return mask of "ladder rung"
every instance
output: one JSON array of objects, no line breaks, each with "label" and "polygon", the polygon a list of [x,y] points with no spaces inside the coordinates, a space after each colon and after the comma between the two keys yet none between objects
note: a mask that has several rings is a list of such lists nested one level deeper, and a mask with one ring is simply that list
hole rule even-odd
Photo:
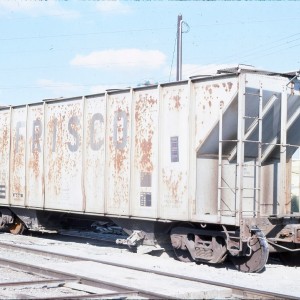
[{"label": "ladder rung", "polygon": [[260,94],[252,93],[244,93],[244,95],[251,95],[261,97],[261,95]]},{"label": "ladder rung", "polygon": [[234,190],[238,190],[238,188],[226,187],[221,186],[223,187],[218,187],[218,189],[227,189]]},{"label": "ladder rung", "polygon": [[242,118],[247,119],[259,119],[257,117],[245,116]]},{"label": "ladder rung", "polygon": [[235,142],[235,143],[239,141],[237,140],[219,140],[219,143],[222,142],[220,143],[225,142]]},{"label": "ladder rung", "polygon": [[252,143],[256,143],[263,144],[259,141],[251,140],[243,140],[243,142],[247,143],[246,142]]}]

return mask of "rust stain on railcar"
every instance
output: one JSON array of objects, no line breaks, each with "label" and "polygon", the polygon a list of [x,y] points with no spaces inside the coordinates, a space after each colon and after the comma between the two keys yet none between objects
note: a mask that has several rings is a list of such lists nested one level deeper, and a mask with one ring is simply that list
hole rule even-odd
[{"label": "rust stain on railcar", "polygon": [[82,135],[81,130],[82,126],[81,122],[82,118],[81,106],[81,102],[78,101],[69,103],[63,102],[49,107],[49,120],[47,123],[47,163],[48,161],[47,176],[48,184],[50,195],[53,191],[55,197],[63,202],[67,205],[69,205],[69,197],[72,191],[70,185],[74,177],[81,171],[82,165],[80,158],[82,146]]},{"label": "rust stain on railcar", "polygon": [[233,83],[231,82],[226,82],[228,83],[223,82],[222,85],[225,91],[226,92],[230,92],[233,86]]},{"label": "rust stain on railcar", "polygon": [[181,170],[177,172],[171,169],[168,173],[164,168],[162,171],[162,175],[163,181],[165,184],[170,194],[172,203],[178,205],[184,198],[187,190],[187,186],[185,185],[183,186],[184,182],[185,182],[184,178],[187,178],[187,173],[184,174]]},{"label": "rust stain on railcar", "polygon": [[0,146],[1,154],[3,155],[8,146],[9,142],[9,137],[8,130],[7,126],[5,126],[2,131],[2,137],[0,141]]},{"label": "rust stain on railcar", "polygon": [[[36,179],[38,179],[39,176],[41,171],[40,170],[40,151],[42,151],[42,142],[41,144],[42,136],[42,130],[43,129],[38,126],[37,126],[33,129],[32,133],[34,134],[30,138],[30,154],[29,169],[31,169]],[[41,122],[42,125],[42,117],[43,113],[41,109],[39,109],[38,111],[37,109],[38,116],[34,119]],[[38,148],[34,145],[40,145],[39,148]]]},{"label": "rust stain on railcar", "polygon": [[109,146],[111,153],[115,152],[113,163],[114,161],[114,168],[118,174],[119,173],[124,169],[125,165],[124,163],[127,158],[127,151],[122,149],[114,149],[114,146],[113,137],[109,137],[109,142],[110,140]]},{"label": "rust stain on railcar", "polygon": [[[14,148],[13,155],[13,172],[14,174],[16,170],[24,166],[25,145],[24,135],[20,135],[18,141],[18,149]],[[16,137],[14,134],[13,140],[13,144],[16,145],[17,141]]]},{"label": "rust stain on railcar", "polygon": [[209,100],[207,99],[212,99],[214,95],[215,95],[220,92],[217,91],[222,87],[225,92],[228,93],[230,92],[233,86],[233,83],[231,82],[223,82],[219,84],[217,83],[211,84],[205,85],[207,86],[202,86],[202,91],[204,98],[204,99]]},{"label": "rust stain on railcar", "polygon": [[[179,111],[184,108],[184,105],[182,101],[183,100],[182,95],[185,92],[184,89],[178,89],[171,91],[171,95],[168,98],[168,107],[170,111]],[[166,92],[163,96],[165,98],[168,96],[166,95],[170,92],[167,89]]]},{"label": "rust stain on railcar", "polygon": [[40,174],[39,161],[39,152],[36,148],[33,152],[31,157],[32,157],[29,163],[29,168],[31,168],[32,169],[36,179],[38,178]]},{"label": "rust stain on railcar", "polygon": [[197,139],[197,145],[202,144],[203,140],[211,129],[218,120],[220,112],[220,103],[223,102],[227,106],[229,102],[232,98],[237,88],[237,83],[238,82],[226,79],[220,80],[213,80],[209,82],[201,82],[195,83],[194,87],[195,103],[196,107],[195,120],[195,132]]},{"label": "rust stain on railcar", "polygon": [[[118,174],[122,169],[124,171],[125,166],[125,162],[128,158],[128,139],[129,133],[128,131],[130,127],[128,123],[129,118],[129,114],[128,107],[126,107],[127,126],[125,129],[123,126],[122,119],[120,115],[117,118],[117,123],[113,125],[116,126],[116,131],[117,135],[114,141],[114,137],[112,136],[109,137],[109,146],[111,153],[114,153],[114,168]],[[120,107],[115,111],[115,115],[124,112]],[[117,145],[121,145],[124,144],[124,148],[121,149],[117,147]],[[124,139],[126,139],[126,143],[125,141]],[[125,101],[125,99],[122,100]]]},{"label": "rust stain on railcar", "polygon": [[[20,174],[20,169],[25,167],[25,139],[23,135],[19,133],[18,140],[17,139],[16,134],[16,130],[14,130],[13,138],[12,141],[14,146],[12,166],[12,185],[13,197],[21,201],[20,197],[23,197],[23,187],[21,183],[21,182],[24,178]],[[16,147],[17,144],[17,149]]]},{"label": "rust stain on railcar", "polygon": [[152,155],[153,147],[153,137],[154,133],[153,126],[153,120],[151,116],[151,111],[157,106],[158,100],[146,94],[144,95],[140,95],[135,107],[135,144],[137,148],[136,151],[136,163],[141,171],[148,173],[152,173],[153,169]]},{"label": "rust stain on railcar", "polygon": [[[60,180],[62,174],[63,164],[63,124],[65,120],[65,115],[59,114],[58,118],[55,115],[51,117],[47,125],[48,131],[48,139],[47,143],[49,148],[48,154],[49,152],[48,160],[49,164],[48,179],[52,186],[54,187],[56,195],[60,194],[60,188],[58,184]],[[53,158],[55,152],[55,160]]]},{"label": "rust stain on railcar", "polygon": [[130,178],[130,164],[131,120],[130,110],[131,106],[130,98],[131,94],[127,93],[123,94],[110,95],[108,99],[108,115],[107,126],[109,131],[108,136],[108,148],[109,150],[107,154],[108,164],[108,196],[110,200],[107,204],[107,210],[113,212],[122,214],[126,212],[128,209]]}]

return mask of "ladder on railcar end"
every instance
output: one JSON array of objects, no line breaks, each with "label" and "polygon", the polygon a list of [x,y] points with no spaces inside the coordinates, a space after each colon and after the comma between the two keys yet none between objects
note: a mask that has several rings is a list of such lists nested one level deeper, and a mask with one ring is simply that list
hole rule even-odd
[{"label": "ladder on railcar end", "polygon": [[[258,97],[258,116],[249,116],[245,115],[245,106],[246,96],[250,94],[246,92],[244,83],[240,90],[238,100],[238,111],[237,140],[223,140],[223,107],[220,105],[219,122],[219,134],[218,169],[218,199],[217,203],[218,215],[218,219],[220,222],[223,211],[221,207],[222,199],[222,191],[226,189],[230,189],[234,191],[236,196],[235,209],[232,216],[236,217],[236,224],[238,225],[242,217],[244,212],[252,213],[252,217],[260,217],[261,183],[262,150],[262,119],[263,115],[262,92],[262,85],[260,84],[259,94],[251,94],[253,96]],[[236,143],[236,146],[232,152],[228,160],[229,161],[228,165],[233,165],[229,163],[236,155],[236,183],[234,187],[226,186],[222,185],[223,178],[222,177],[224,167],[226,166],[223,162],[223,155],[222,150],[224,142],[229,142]],[[248,167],[251,166],[255,168],[253,183],[253,187],[244,187],[244,177],[245,157],[244,152],[246,143],[252,143],[257,144],[257,156],[252,165],[247,164]],[[244,190],[253,190],[253,210],[249,211],[243,211]],[[249,140],[250,135],[258,126],[258,140]],[[245,133],[245,123],[246,119],[253,120],[247,131]]]}]

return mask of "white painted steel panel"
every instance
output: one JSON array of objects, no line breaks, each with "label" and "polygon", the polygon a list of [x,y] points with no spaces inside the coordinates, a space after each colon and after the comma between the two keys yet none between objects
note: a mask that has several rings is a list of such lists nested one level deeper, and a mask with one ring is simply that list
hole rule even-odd
[{"label": "white painted steel panel", "polygon": [[[191,219],[206,222],[220,222],[221,220],[226,223],[235,224],[236,197],[235,199],[236,175],[235,165],[230,166],[226,160],[222,159],[222,173],[221,180],[222,184],[220,208],[218,208],[218,176],[219,130],[219,121],[220,111],[222,108],[223,114],[223,140],[236,140],[237,136],[237,107],[238,79],[234,76],[229,76],[224,78],[200,81],[193,83],[195,99],[195,148],[197,157],[196,188],[196,197],[194,214]],[[228,142],[222,144],[224,149],[236,146],[236,143]]]},{"label": "white painted steel panel", "polygon": [[85,99],[85,116],[83,148],[83,177],[83,201],[85,204],[85,209],[87,212],[100,213],[104,213],[105,209],[105,163],[105,154],[106,142],[105,138],[106,120],[106,99],[105,95],[98,95],[100,96],[89,97]]},{"label": "white painted steel panel", "polygon": [[159,136],[159,126],[158,122],[159,118],[159,105],[158,90],[155,86],[155,88],[139,90],[134,92],[132,104],[133,102],[132,135],[132,145],[133,143],[132,151],[133,157],[132,161],[131,184],[132,189],[131,196],[131,207],[133,215],[143,217],[151,217],[155,218],[157,215],[157,207],[159,196],[158,192],[159,178],[158,180],[159,172],[158,166],[159,150],[159,146],[158,142]]},{"label": "white painted steel panel", "polygon": [[[237,78],[232,76],[227,78],[207,80],[194,83],[195,102],[196,116],[195,149],[199,149],[202,144],[217,125],[219,120],[219,116],[220,106],[224,107],[224,111],[228,108],[233,100],[237,94],[238,90],[238,83]],[[231,135],[231,128],[223,128],[229,131],[228,133],[224,132],[225,137]],[[213,142],[218,144],[218,135],[215,135]],[[236,114],[237,110],[232,113]]]},{"label": "white painted steel panel", "polygon": [[130,91],[127,92],[112,94],[108,96],[107,103],[107,131],[106,164],[106,193],[106,212],[110,214],[123,215],[130,215],[130,203],[129,199],[130,195],[130,185],[131,135],[131,102],[132,96]]},{"label": "white painted steel panel", "polygon": [[164,218],[188,220],[189,209],[188,206],[188,185],[189,163],[189,125],[188,121],[189,117],[189,86],[185,83],[181,84],[162,87],[161,96],[162,108],[159,127],[161,131],[161,136],[160,141],[161,149],[160,153],[161,157],[161,171],[160,206],[159,217]]},{"label": "white painted steel panel", "polygon": [[82,180],[82,160],[83,116],[82,99],[77,100],[64,100],[47,104],[45,147],[45,207],[55,209],[78,211],[82,211],[84,205],[83,201]]},{"label": "white painted steel panel", "polygon": [[[279,199],[283,194],[280,189],[289,188],[289,178],[279,179],[281,173],[289,172],[289,168],[278,161],[284,157],[279,150],[287,149],[287,162],[295,149],[290,145],[275,146],[280,142],[280,132],[286,127],[286,139],[288,144],[299,144],[300,91],[285,87],[289,79],[256,74],[247,74],[245,81],[242,74],[202,79],[191,81],[105,93],[84,98],[64,99],[26,106],[12,108],[12,119],[9,109],[0,109],[0,203],[60,210],[158,219],[189,220],[204,222],[220,222],[226,224],[237,224],[238,208],[241,203],[243,217],[250,217],[259,212],[263,215],[279,212],[284,204],[288,212],[287,199]],[[254,120],[258,117],[260,88],[262,91],[262,143],[263,166],[259,177],[257,164],[259,130]],[[222,112],[223,135],[221,166],[218,165],[219,143],[219,120]],[[282,94],[287,88],[287,124],[282,123]],[[245,155],[241,160],[242,147],[237,148],[237,137],[251,142],[244,145]],[[218,172],[221,172],[221,189],[218,185]],[[237,115],[245,105],[245,116]],[[239,181],[243,190],[238,192]],[[237,161],[242,162],[241,167],[237,167]],[[245,97],[245,104],[240,101]],[[245,90],[240,89],[245,85]]]},{"label": "white painted steel panel", "polygon": [[28,106],[27,121],[26,162],[26,205],[36,207],[43,207],[44,193],[44,180],[43,163],[44,123],[44,106],[41,104],[38,105]]},{"label": "white painted steel panel", "polygon": [[0,110],[0,166],[0,204],[9,204],[9,175],[10,141],[10,109],[6,109],[4,110]]},{"label": "white painted steel panel", "polygon": [[11,135],[11,145],[10,168],[10,203],[14,205],[25,205],[26,190],[25,183],[25,171],[26,131],[27,110],[26,107],[19,107],[12,110]]},{"label": "white painted steel panel", "polygon": [[[226,222],[230,216],[234,219],[238,212],[238,205],[241,200],[242,217],[255,217],[259,211],[262,215],[276,213],[281,200],[283,206],[290,199],[279,199],[280,195],[279,189],[280,165],[275,164],[273,159],[279,159],[279,148],[270,144],[280,143],[281,111],[281,92],[286,89],[287,79],[257,74],[247,74],[245,79],[246,85],[245,91],[239,91],[241,96],[244,92],[245,100],[245,115],[238,115],[238,105],[237,96],[238,86],[236,78],[199,82],[195,84],[196,104],[196,143],[195,147],[198,151],[197,176],[197,190],[196,213],[192,218],[196,220]],[[219,104],[223,105],[223,140],[237,140],[238,125],[245,121],[244,139],[252,142],[244,143],[245,160],[242,171],[242,199],[238,199],[238,189],[236,167],[236,146],[234,142],[223,142],[223,152],[221,184],[221,192],[220,212],[216,206],[218,186],[216,181],[218,172],[218,157],[219,147],[218,140],[219,130],[218,126],[219,118]],[[255,123],[259,112],[259,98],[260,88],[262,88],[262,126],[263,130],[262,139],[262,153],[266,160],[262,168],[261,180],[259,176],[259,161],[255,158],[258,154],[258,127]],[[287,111],[289,119],[299,119],[300,102],[294,92],[288,98]],[[293,143],[300,141],[294,129],[293,134],[287,135]],[[214,155],[217,157],[208,159],[207,155]],[[297,121],[293,121],[294,128]],[[287,124],[287,133],[290,128]],[[289,186],[287,181],[284,186]],[[207,165],[208,161],[211,166]]]},{"label": "white painted steel panel", "polygon": [[[196,210],[194,218],[197,219],[203,219],[202,215],[217,215],[217,200],[218,184],[217,180],[218,172],[218,160],[215,156],[214,158],[209,157],[197,158],[197,189],[196,206]],[[216,180],[211,180],[212,177]]]}]

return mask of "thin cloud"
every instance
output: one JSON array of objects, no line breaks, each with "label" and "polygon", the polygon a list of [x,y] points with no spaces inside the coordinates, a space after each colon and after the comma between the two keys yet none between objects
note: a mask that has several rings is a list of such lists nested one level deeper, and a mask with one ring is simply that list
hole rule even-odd
[{"label": "thin cloud", "polygon": [[54,1],[0,1],[0,7],[1,15],[5,15],[9,12],[21,13],[26,15],[35,16],[33,17],[42,16],[54,16],[62,18],[67,18],[65,19],[71,18],[71,19],[79,17],[79,13],[73,10],[69,10],[62,7],[58,2]]},{"label": "thin cloud", "polygon": [[139,68],[150,69],[157,69],[163,66],[166,60],[166,56],[161,52],[157,50],[151,50],[129,49],[121,49],[119,50],[108,50],[93,52],[87,55],[77,55],[70,63],[71,65],[89,68],[104,69],[128,68],[135,69]]},{"label": "thin cloud", "polygon": [[100,13],[109,14],[127,14],[132,12],[132,11],[131,7],[127,5],[120,1],[116,0],[111,0],[113,1],[101,1],[97,3],[96,8]]},{"label": "thin cloud", "polygon": [[81,90],[82,92],[82,87],[73,84],[68,82],[60,82],[47,79],[41,79],[37,80],[37,85],[42,88],[43,88],[48,91],[49,91],[49,97],[55,97],[55,98],[80,94]]},{"label": "thin cloud", "polygon": [[[213,75],[217,74],[217,70],[235,67],[239,66],[237,65],[239,64],[210,64],[206,65],[190,64],[183,64],[182,67],[182,80],[185,80],[192,76],[203,75]],[[164,74],[169,76],[169,80],[171,81],[175,81],[176,75],[176,66],[173,66],[171,71],[170,73],[170,69],[166,67],[164,70]]]},{"label": "thin cloud", "polygon": [[113,90],[124,89],[129,88],[129,86],[125,84],[109,84],[107,85],[99,85],[93,86],[89,89],[89,93],[92,94],[103,93],[108,90]]},{"label": "thin cloud", "polygon": [[237,64],[216,64],[202,65],[184,64],[182,68],[183,70],[183,77],[187,79],[188,78],[191,76],[200,75],[212,75],[216,74],[218,70],[223,69],[229,68],[237,66]]}]

